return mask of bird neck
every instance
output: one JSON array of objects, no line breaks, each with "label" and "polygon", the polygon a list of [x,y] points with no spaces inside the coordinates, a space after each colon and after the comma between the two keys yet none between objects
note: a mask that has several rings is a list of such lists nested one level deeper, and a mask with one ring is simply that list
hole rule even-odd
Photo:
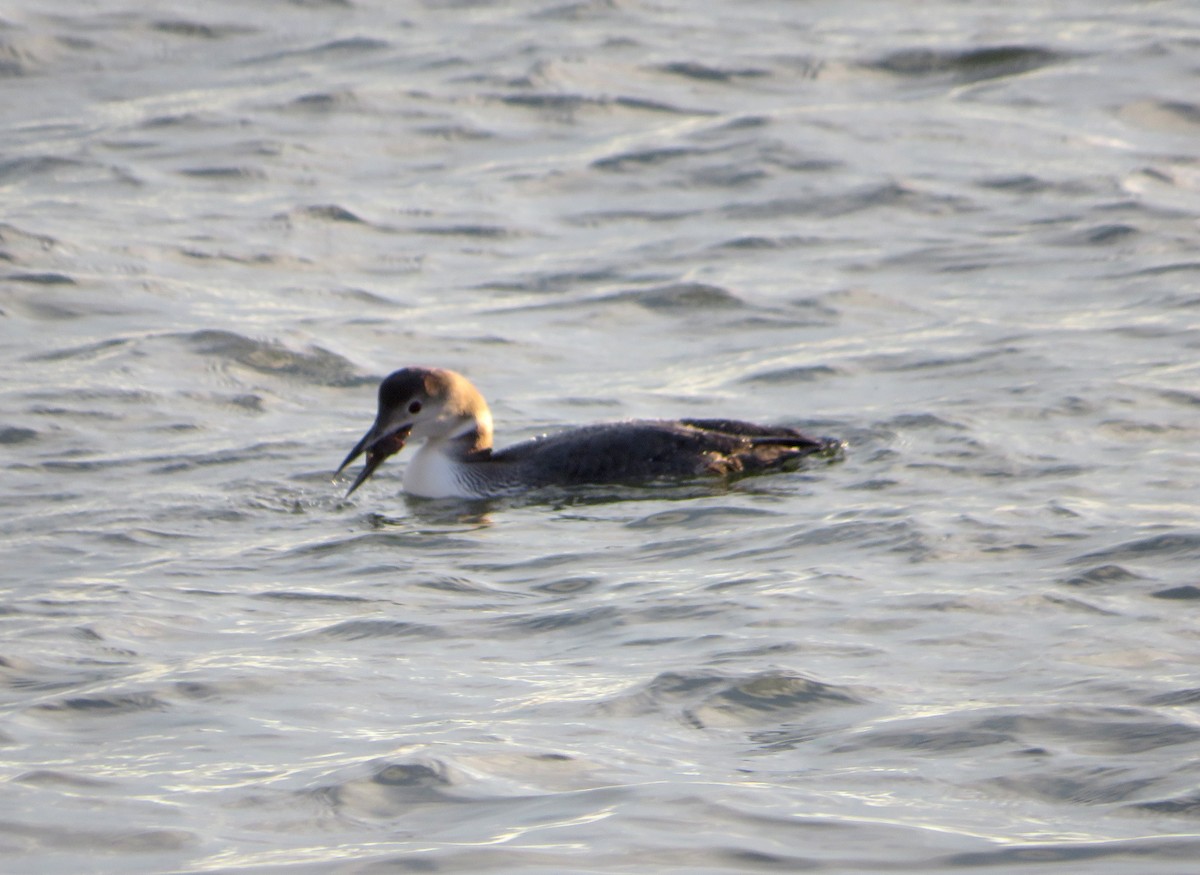
[{"label": "bird neck", "polygon": [[485,404],[482,409],[478,408],[469,416],[465,416],[459,426],[442,436],[430,437],[421,449],[421,454],[436,453],[458,461],[469,461],[490,456],[492,447],[492,422],[490,413]]}]

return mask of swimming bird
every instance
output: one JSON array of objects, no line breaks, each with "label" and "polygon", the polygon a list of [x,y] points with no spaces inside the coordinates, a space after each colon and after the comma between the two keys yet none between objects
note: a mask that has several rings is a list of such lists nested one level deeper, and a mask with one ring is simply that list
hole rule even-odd
[{"label": "swimming bird", "polygon": [[478,389],[463,375],[441,368],[408,367],[392,373],[380,383],[376,421],[336,470],[335,477],[365,452],[365,465],[347,492],[348,497],[388,458],[401,450],[409,440],[424,442],[405,470],[403,486],[407,493],[426,498],[481,498],[513,494],[537,487],[629,483],[708,475],[723,476],[795,468],[801,458],[817,453],[835,454],[844,445],[836,439],[809,437],[794,429],[723,419],[638,420],[590,425],[535,438],[498,450],[493,449],[493,427],[490,409]]}]

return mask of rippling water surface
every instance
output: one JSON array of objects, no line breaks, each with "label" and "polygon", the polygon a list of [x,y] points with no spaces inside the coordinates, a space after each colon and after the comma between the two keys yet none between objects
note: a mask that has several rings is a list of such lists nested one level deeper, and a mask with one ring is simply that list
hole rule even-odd
[{"label": "rippling water surface", "polygon": [[[1200,511],[1200,13],[1194,3],[397,3],[380,1],[17,3],[0,14],[0,459],[0,621],[0,867],[6,872],[845,872],[1184,873],[1200,858]],[[563,424],[641,416],[730,416],[789,424],[847,440],[845,460],[733,483],[559,493],[477,505],[403,499],[400,456],[348,501],[329,475],[371,421],[378,378],[418,362],[461,369],[491,398],[501,444]]]}]

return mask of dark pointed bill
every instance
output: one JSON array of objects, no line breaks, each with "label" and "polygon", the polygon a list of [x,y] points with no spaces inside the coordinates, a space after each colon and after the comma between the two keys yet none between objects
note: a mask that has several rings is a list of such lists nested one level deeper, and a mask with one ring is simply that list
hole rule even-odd
[{"label": "dark pointed bill", "polygon": [[351,494],[374,473],[377,468],[389,457],[399,452],[404,446],[407,438],[412,430],[412,426],[407,426],[378,438],[374,428],[360,440],[335,472],[335,477],[362,454],[366,451],[366,464],[347,492],[346,497]]}]

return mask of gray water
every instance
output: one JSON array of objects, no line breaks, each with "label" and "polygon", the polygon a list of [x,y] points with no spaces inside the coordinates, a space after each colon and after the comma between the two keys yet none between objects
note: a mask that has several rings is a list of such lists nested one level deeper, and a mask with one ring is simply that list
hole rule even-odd
[{"label": "gray water", "polygon": [[[1185,873],[1200,855],[1200,491],[1200,7],[1191,2],[932,3],[403,3],[390,0],[16,3],[0,11],[0,520],[0,758],[0,869],[7,873],[794,872]],[[724,416],[787,424],[847,441],[846,457],[777,476],[639,489],[590,489],[481,504],[404,499],[400,455],[348,501],[330,473],[373,419],[376,381],[408,363],[464,371],[492,402],[500,445],[564,425],[629,417]]]}]

